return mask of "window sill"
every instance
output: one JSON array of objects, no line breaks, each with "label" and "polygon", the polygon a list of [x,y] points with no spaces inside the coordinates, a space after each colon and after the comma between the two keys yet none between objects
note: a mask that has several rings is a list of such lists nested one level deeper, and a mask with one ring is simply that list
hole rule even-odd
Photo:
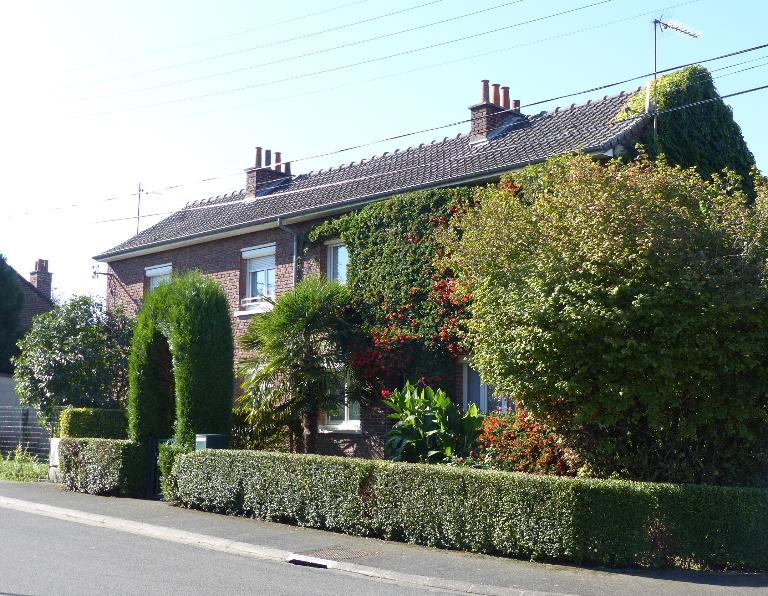
[{"label": "window sill", "polygon": [[323,434],[361,434],[362,432],[359,422],[356,424],[324,425],[319,427],[319,432]]},{"label": "window sill", "polygon": [[234,315],[237,317],[251,316],[255,314],[265,313],[272,310],[274,306],[272,303],[266,301],[251,304],[246,307],[241,306],[241,310],[234,311]]}]

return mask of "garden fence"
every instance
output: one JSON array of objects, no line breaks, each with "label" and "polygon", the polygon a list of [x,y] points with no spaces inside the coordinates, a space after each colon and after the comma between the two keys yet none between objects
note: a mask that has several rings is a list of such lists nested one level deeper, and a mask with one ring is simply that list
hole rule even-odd
[{"label": "garden fence", "polygon": [[49,434],[37,421],[36,409],[17,405],[8,405],[0,407],[0,454],[6,455],[16,449],[18,445],[22,445],[31,453],[37,455],[41,461],[48,461],[49,449]]}]

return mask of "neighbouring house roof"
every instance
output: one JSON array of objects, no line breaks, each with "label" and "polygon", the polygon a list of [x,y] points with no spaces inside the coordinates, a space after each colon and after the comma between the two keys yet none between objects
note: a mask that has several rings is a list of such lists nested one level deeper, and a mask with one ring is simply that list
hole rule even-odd
[{"label": "neighbouring house roof", "polygon": [[53,307],[54,303],[53,300],[42,292],[26,278],[16,271],[14,270],[25,292],[30,292],[34,294],[38,297],[44,302]]},{"label": "neighbouring house roof", "polygon": [[272,223],[281,218],[287,222],[351,209],[363,203],[410,191],[456,185],[472,181],[492,180],[502,174],[543,160],[554,155],[577,151],[604,152],[634,139],[647,120],[643,117],[616,121],[616,117],[632,94],[624,93],[535,115],[512,114],[482,142],[467,133],[330,169],[275,181],[264,186],[254,195],[248,195],[244,190],[193,203],[124,242],[96,256],[96,260],[108,261],[163,249],[168,245]]}]

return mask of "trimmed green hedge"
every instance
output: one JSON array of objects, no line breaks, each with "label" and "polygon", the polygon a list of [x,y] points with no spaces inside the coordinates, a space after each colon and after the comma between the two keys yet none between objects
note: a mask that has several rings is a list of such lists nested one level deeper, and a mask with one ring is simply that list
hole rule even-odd
[{"label": "trimmed green hedge", "polygon": [[93,438],[126,439],[128,422],[127,411],[123,409],[76,408],[66,408],[61,412],[59,420],[59,436],[63,438]]},{"label": "trimmed green hedge", "polygon": [[143,496],[146,468],[145,451],[142,445],[125,440],[87,438],[63,438],[59,444],[59,469],[63,485],[70,490],[100,495]]},{"label": "trimmed green hedge", "polygon": [[246,451],[206,450],[178,456],[173,466],[175,502],[191,508],[222,513],[242,515],[365,536],[374,536],[439,547],[543,560],[619,566],[657,566],[670,565],[724,569],[768,570],[768,492],[755,489],[659,484],[537,476],[505,472],[332,457]]}]

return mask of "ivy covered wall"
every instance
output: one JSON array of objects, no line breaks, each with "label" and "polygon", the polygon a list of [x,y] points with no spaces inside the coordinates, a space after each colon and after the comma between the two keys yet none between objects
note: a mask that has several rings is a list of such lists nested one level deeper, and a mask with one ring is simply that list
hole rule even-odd
[{"label": "ivy covered wall", "polygon": [[[705,179],[727,167],[740,175],[749,193],[754,192],[751,171],[755,164],[755,160],[744,139],[740,128],[734,119],[731,108],[720,100],[693,107],[665,113],[658,116],[657,139],[654,140],[652,125],[647,126],[640,140],[652,158],[664,153],[670,164],[686,167],[695,166]],[[655,102],[659,111],[700,101],[719,97],[711,75],[707,69],[697,64],[657,78],[655,89]],[[646,90],[643,89],[631,97],[626,111],[618,117],[633,116],[644,112]]]},{"label": "ivy covered wall", "polygon": [[360,210],[326,222],[313,229],[306,237],[310,245],[340,237],[349,251],[348,283],[351,288],[355,309],[361,320],[364,339],[355,351],[355,367],[377,390],[386,392],[402,385],[406,379],[451,389],[455,358],[460,352],[458,333],[466,300],[454,295],[452,278],[434,264],[438,248],[436,237],[446,226],[451,214],[474,194],[474,189],[464,187],[411,193],[369,205]]}]

